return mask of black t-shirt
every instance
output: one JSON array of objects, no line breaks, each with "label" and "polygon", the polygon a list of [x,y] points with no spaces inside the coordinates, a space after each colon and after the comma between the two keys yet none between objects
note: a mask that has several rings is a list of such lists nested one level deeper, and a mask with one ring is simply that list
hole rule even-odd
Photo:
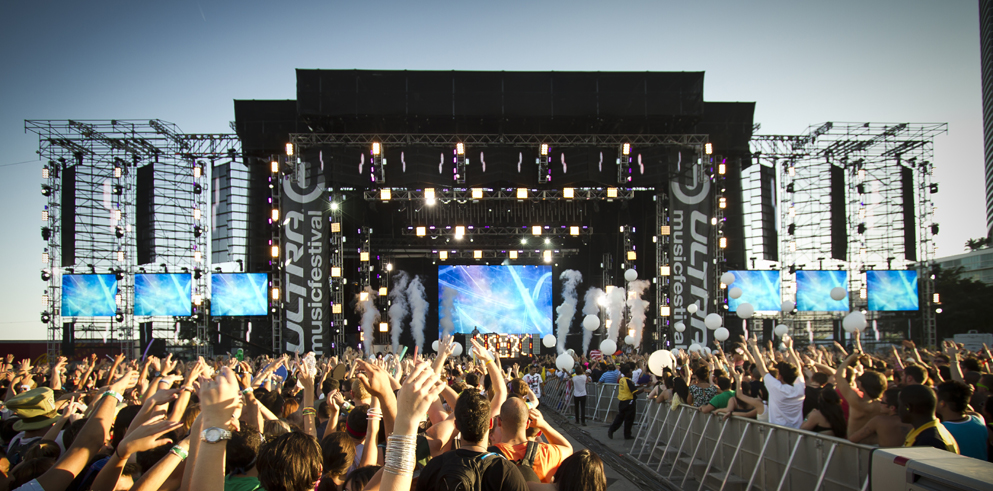
[{"label": "black t-shirt", "polygon": [[[496,459],[486,468],[480,481],[482,485],[482,491],[528,491],[527,483],[517,466],[502,456],[497,455],[488,457],[490,459]],[[437,488],[440,477],[439,472],[443,465],[446,456],[454,453],[463,458],[476,458],[485,454],[465,449],[456,449],[430,460],[421,472],[417,482],[416,491],[430,491]]]},{"label": "black t-shirt", "polygon": [[805,398],[803,404],[802,412],[804,419],[814,409],[818,409],[818,400],[822,388],[805,387]]}]

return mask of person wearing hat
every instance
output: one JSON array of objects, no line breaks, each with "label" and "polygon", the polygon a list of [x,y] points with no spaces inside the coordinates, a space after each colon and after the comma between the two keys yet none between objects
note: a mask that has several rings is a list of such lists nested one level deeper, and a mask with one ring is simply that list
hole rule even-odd
[{"label": "person wearing hat", "polygon": [[[6,407],[20,419],[12,425],[14,430],[19,432],[11,441],[7,448],[8,457],[12,465],[18,464],[22,459],[24,452],[44,435],[59,419],[58,408],[55,403],[53,389],[46,387],[39,387],[21,393],[7,401]],[[66,451],[59,436],[56,440],[62,452]]]}]

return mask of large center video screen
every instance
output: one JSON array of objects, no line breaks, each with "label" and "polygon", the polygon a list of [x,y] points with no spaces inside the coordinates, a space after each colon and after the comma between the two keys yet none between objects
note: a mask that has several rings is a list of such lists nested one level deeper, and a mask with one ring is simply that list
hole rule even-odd
[{"label": "large center video screen", "polygon": [[849,311],[849,300],[847,296],[840,301],[832,300],[830,293],[833,288],[840,287],[848,291],[848,280],[847,271],[807,271],[801,270],[796,272],[797,290],[797,310],[802,311]]},{"label": "large center video screen", "polygon": [[872,311],[919,311],[918,275],[917,271],[895,270],[873,271],[869,270],[867,274],[867,291],[868,309]]},{"label": "large center video screen", "polygon": [[731,271],[735,278],[734,282],[728,286],[729,291],[734,288],[740,288],[742,292],[741,297],[735,299],[728,296],[728,304],[730,312],[736,312],[739,305],[743,303],[750,303],[756,311],[780,311],[782,302],[781,295],[780,271]]},{"label": "large center video screen", "polygon": [[439,312],[443,324],[447,302],[451,304],[453,326],[456,332],[469,334],[476,328],[480,333],[535,334],[545,335],[553,333],[553,279],[551,266],[517,265],[447,265],[439,267],[438,275],[439,293]]},{"label": "large center video screen", "polygon": [[191,288],[192,278],[190,274],[135,274],[135,297],[134,316],[188,316],[192,315],[191,298]]},{"label": "large center video screen", "polygon": [[264,273],[247,273],[235,274],[213,273],[211,277],[211,316],[263,316],[268,314],[268,275]]},{"label": "large center video screen", "polygon": [[117,309],[116,297],[118,290],[118,284],[115,274],[84,274],[80,275],[62,275],[62,294],[61,305],[63,317],[86,317],[115,316]]}]

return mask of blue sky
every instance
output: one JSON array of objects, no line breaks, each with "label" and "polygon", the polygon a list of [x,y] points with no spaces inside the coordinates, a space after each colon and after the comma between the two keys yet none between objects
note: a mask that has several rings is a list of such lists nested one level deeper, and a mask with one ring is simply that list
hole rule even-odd
[{"label": "blue sky", "polygon": [[8,259],[0,289],[0,339],[42,339],[40,257],[44,245],[39,233],[42,201],[36,136],[23,132],[23,119],[164,119],[189,132],[229,132],[228,122],[233,119],[233,99],[294,99],[296,68],[379,69],[705,71],[705,99],[712,101],[754,101],[762,133],[796,133],[822,121],[949,122],[949,133],[936,139],[936,177],[942,192],[936,195],[939,256],[961,253],[966,239],[985,235],[978,7],[977,1],[878,0],[821,2],[708,0],[693,2],[494,1],[352,2],[171,1],[105,0],[93,2],[36,0],[0,2],[0,196],[6,240],[0,243],[0,254]]}]

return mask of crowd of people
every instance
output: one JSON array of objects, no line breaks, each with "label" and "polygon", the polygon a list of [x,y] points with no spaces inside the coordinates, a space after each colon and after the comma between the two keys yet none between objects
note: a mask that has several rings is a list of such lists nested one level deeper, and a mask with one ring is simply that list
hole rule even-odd
[{"label": "crowd of people", "polygon": [[133,359],[120,355],[109,361],[92,356],[73,362],[61,357],[41,367],[7,356],[2,390],[6,390],[0,428],[0,491],[225,490],[229,491],[434,490],[606,490],[602,459],[590,450],[577,450],[547,421],[537,407],[545,370],[537,363],[522,370],[517,364],[503,368],[480,344],[473,342],[472,356],[454,357],[451,337],[440,340],[438,355],[384,356],[366,358],[349,349],[342,357],[313,358],[312,354],[239,359],[233,356],[181,361],[170,356]]}]

